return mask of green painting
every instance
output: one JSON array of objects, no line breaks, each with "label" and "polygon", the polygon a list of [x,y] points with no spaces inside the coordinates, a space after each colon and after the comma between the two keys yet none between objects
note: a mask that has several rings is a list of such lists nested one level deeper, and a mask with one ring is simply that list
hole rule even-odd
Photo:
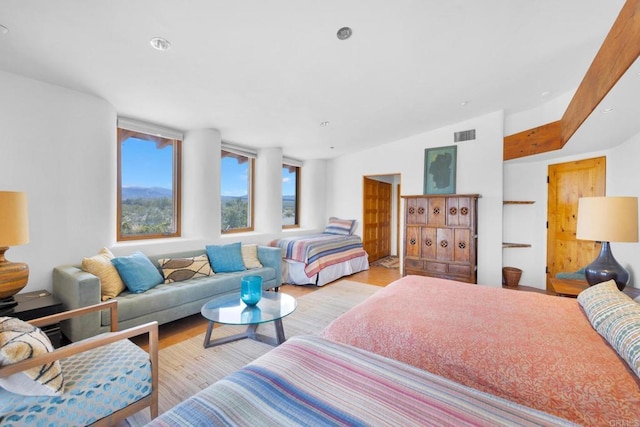
[{"label": "green painting", "polygon": [[446,146],[448,147],[431,148],[425,149],[424,182],[424,194],[453,194],[456,190],[456,176],[457,146]]}]

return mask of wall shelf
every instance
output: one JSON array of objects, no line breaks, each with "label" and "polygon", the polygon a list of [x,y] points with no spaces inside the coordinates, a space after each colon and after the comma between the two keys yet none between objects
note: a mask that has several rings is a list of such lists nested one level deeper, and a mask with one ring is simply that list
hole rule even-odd
[{"label": "wall shelf", "polygon": [[502,245],[503,248],[527,248],[531,247],[531,244],[515,243],[511,243],[503,242]]}]

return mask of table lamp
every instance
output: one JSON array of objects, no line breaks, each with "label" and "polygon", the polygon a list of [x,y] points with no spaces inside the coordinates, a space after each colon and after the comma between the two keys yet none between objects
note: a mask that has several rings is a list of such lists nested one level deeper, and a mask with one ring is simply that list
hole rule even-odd
[{"label": "table lamp", "polygon": [[11,262],[5,258],[5,252],[12,246],[28,243],[29,239],[27,201],[26,193],[18,192],[0,191],[0,308],[8,308],[17,305],[12,297],[25,287],[28,281],[29,270],[27,263]]},{"label": "table lamp", "polygon": [[601,250],[599,256],[585,268],[585,278],[590,286],[613,279],[622,292],[629,280],[629,272],[614,259],[609,242],[638,242],[638,197],[585,197],[578,200],[577,238],[583,240],[601,241]]}]

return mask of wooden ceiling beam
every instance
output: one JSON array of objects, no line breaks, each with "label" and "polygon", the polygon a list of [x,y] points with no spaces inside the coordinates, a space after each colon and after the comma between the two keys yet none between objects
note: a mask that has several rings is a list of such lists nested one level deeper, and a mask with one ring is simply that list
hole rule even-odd
[{"label": "wooden ceiling beam", "polygon": [[640,55],[640,0],[627,0],[571,101],[561,120],[505,137],[503,155],[504,160],[508,160],[545,152],[562,148],[570,138],[584,122]]}]

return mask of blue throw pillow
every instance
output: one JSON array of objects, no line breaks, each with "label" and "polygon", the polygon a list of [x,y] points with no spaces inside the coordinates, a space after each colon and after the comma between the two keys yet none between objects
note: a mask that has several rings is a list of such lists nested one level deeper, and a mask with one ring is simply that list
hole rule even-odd
[{"label": "blue throw pillow", "polygon": [[110,260],[116,268],[122,280],[131,293],[141,293],[150,289],[163,282],[164,280],[158,269],[143,253],[138,251],[129,256],[117,257]]},{"label": "blue throw pillow", "polygon": [[212,268],[215,273],[231,272],[242,271],[246,270],[242,257],[241,246],[241,242],[224,245],[206,245],[206,251]]}]

